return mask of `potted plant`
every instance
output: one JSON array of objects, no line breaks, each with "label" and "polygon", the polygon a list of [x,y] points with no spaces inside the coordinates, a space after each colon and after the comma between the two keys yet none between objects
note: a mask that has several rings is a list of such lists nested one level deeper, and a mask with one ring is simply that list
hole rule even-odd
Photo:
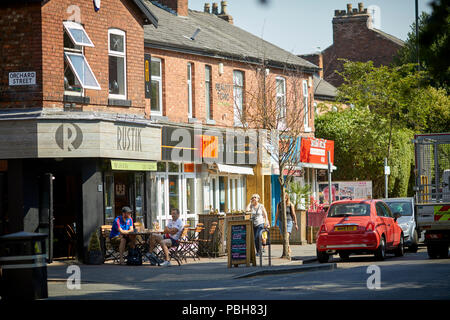
[{"label": "potted plant", "polygon": [[97,231],[94,231],[91,235],[89,244],[88,249],[88,255],[87,264],[92,264],[96,265],[101,264],[104,262],[103,254],[101,250],[99,237]]}]

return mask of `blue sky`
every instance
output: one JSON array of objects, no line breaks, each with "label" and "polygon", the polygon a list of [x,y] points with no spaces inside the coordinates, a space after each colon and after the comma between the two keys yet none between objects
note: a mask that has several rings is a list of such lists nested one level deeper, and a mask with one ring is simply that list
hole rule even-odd
[{"label": "blue sky", "polygon": [[[367,1],[361,0],[357,1],[353,0],[266,0],[267,4],[262,6],[261,0],[228,0],[228,13],[233,17],[235,25],[264,39],[294,54],[303,54],[316,52],[318,47],[323,50],[332,44],[332,19],[334,15],[334,10],[346,10],[348,3],[352,4],[353,8],[358,8],[358,2],[363,2],[365,8],[374,5],[380,7],[380,29],[402,40],[406,40],[411,25],[415,20],[415,0],[373,0]],[[209,1],[205,0],[189,0],[189,8],[198,11],[203,11],[204,3],[218,3],[220,12],[220,0]],[[419,14],[423,11],[431,13],[430,0],[419,0]]]}]

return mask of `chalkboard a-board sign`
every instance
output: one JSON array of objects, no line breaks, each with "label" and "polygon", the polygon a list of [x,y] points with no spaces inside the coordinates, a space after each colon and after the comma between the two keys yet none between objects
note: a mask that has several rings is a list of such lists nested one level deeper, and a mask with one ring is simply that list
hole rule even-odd
[{"label": "chalkboard a-board sign", "polygon": [[241,220],[239,221],[228,221],[227,228],[228,232],[227,237],[228,267],[234,266],[236,267],[240,264],[245,264],[249,266],[251,262],[256,267],[256,262],[253,231],[252,224],[252,220]]}]

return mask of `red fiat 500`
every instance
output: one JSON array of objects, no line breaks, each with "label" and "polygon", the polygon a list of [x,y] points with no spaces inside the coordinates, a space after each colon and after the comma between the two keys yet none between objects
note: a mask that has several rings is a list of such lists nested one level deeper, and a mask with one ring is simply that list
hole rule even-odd
[{"label": "red fiat 500", "polygon": [[376,260],[384,260],[387,251],[394,252],[396,256],[401,256],[404,254],[403,231],[397,223],[398,213],[393,214],[387,205],[382,200],[344,200],[332,203],[319,231],[316,243],[317,257],[320,263],[328,262],[329,256],[338,253],[341,259],[347,259],[350,254],[363,254],[374,253]]}]

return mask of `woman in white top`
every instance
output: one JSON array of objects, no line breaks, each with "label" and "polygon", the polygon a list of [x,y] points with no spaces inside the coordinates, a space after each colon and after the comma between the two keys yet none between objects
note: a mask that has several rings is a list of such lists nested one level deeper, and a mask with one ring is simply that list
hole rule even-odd
[{"label": "woman in white top", "polygon": [[247,212],[251,212],[254,224],[254,233],[255,247],[258,256],[261,249],[259,241],[262,232],[264,228],[269,226],[269,222],[267,213],[264,205],[259,203],[260,197],[258,194],[253,194],[251,200],[251,201],[247,207]]}]

